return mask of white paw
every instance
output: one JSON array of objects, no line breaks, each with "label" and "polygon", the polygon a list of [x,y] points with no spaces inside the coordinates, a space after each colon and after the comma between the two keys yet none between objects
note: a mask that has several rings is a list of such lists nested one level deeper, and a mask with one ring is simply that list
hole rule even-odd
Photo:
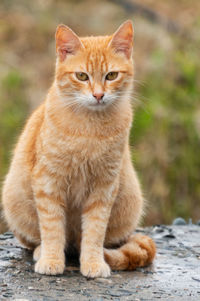
[{"label": "white paw", "polygon": [[38,246],[34,249],[33,256],[34,261],[38,261],[40,257],[41,247],[41,245]]},{"label": "white paw", "polygon": [[63,274],[65,268],[65,264],[63,260],[59,259],[47,258],[43,258],[41,257],[37,262],[35,265],[35,272],[36,272],[40,274],[52,275]]},{"label": "white paw", "polygon": [[102,261],[85,261],[81,262],[81,270],[80,268],[82,275],[83,275],[89,278],[103,277],[104,278],[111,276],[109,275],[111,274],[109,265],[104,261],[100,260]]}]

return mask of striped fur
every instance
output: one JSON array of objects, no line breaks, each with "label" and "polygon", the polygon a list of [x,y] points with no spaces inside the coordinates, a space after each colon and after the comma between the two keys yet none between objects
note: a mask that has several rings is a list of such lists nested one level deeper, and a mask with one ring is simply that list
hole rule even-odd
[{"label": "striped fur", "polygon": [[[130,97],[133,81],[132,43],[133,31],[131,21],[126,21],[113,36],[79,38],[67,27],[63,25],[59,26],[56,33],[56,41],[57,57],[55,79],[44,102],[30,117],[22,133],[16,146],[10,168],[3,187],[3,204],[5,217],[10,228],[23,245],[30,249],[35,248],[34,257],[36,261],[35,271],[42,274],[62,274],[65,267],[65,260],[64,251],[70,246],[75,246],[80,252],[80,268],[83,275],[89,277],[106,277],[110,275],[110,268],[119,270],[126,269],[131,269],[151,263],[155,255],[155,246],[152,240],[145,236],[131,236],[138,223],[143,211],[143,199],[139,183],[131,162],[128,142],[129,132],[132,122],[132,109],[130,103]],[[76,76],[76,72],[83,72],[88,74],[89,80],[81,82]],[[117,78],[111,81],[104,79],[109,72],[118,72]],[[104,95],[98,102],[94,95]],[[122,246],[115,250],[109,249],[114,245]]]}]

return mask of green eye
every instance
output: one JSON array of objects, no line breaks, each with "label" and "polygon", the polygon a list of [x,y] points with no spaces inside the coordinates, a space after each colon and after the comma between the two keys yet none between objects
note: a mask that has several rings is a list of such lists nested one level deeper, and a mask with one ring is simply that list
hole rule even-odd
[{"label": "green eye", "polygon": [[118,72],[110,72],[106,75],[105,79],[106,77],[106,81],[107,80],[111,81],[116,79],[118,75]]},{"label": "green eye", "polygon": [[76,72],[76,76],[78,80],[83,81],[87,81],[89,78],[87,74],[82,72]]}]

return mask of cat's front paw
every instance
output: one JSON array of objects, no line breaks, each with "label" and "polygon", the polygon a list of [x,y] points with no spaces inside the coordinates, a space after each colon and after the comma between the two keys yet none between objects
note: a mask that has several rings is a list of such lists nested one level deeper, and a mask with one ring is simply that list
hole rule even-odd
[{"label": "cat's front paw", "polygon": [[90,260],[81,262],[81,270],[80,268],[82,275],[83,275],[89,278],[103,277],[104,278],[111,276],[109,275],[111,274],[109,265],[104,261],[103,260],[99,262],[97,261],[88,261]]},{"label": "cat's front paw", "polygon": [[63,274],[65,268],[65,264],[63,260],[59,259],[47,258],[43,258],[41,257],[37,262],[35,265],[35,272],[36,272],[40,274],[52,275]]}]

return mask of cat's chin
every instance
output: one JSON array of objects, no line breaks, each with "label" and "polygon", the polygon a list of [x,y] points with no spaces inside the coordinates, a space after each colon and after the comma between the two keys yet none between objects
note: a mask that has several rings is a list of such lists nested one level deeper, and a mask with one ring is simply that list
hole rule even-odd
[{"label": "cat's chin", "polygon": [[98,103],[94,104],[90,104],[86,106],[85,106],[88,110],[95,111],[105,111],[105,108],[106,110],[109,106],[109,104],[107,103]]}]

